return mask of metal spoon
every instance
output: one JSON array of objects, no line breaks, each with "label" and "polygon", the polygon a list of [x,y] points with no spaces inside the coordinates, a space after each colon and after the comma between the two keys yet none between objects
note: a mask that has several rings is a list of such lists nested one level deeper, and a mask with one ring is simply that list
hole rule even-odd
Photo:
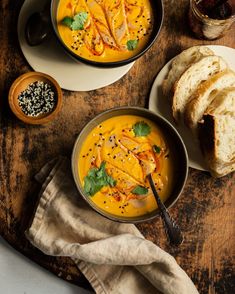
[{"label": "metal spoon", "polygon": [[161,217],[163,221],[166,234],[168,238],[169,244],[175,246],[179,246],[183,241],[183,236],[179,227],[176,223],[171,217],[168,211],[165,206],[162,202],[156,190],[151,174],[148,174],[147,177],[149,181],[152,191],[157,202],[158,208],[159,208]]},{"label": "metal spoon", "polygon": [[28,18],[25,29],[25,35],[27,43],[31,46],[36,46],[41,44],[49,35],[51,31],[51,27],[49,13],[48,5],[46,5],[43,10],[43,11],[34,13]]}]

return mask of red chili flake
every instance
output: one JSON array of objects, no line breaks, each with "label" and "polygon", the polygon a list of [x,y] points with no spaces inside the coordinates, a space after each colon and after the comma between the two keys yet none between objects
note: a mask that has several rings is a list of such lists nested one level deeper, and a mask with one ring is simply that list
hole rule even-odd
[{"label": "red chili flake", "polygon": [[72,9],[72,4],[70,2],[65,6],[69,9]]}]

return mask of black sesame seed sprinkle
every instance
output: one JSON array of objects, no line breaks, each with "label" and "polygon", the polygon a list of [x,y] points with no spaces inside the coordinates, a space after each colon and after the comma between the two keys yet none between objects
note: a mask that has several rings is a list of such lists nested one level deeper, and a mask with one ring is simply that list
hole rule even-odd
[{"label": "black sesame seed sprinkle", "polygon": [[54,109],[56,102],[55,92],[54,91],[52,86],[48,84],[41,81],[36,81],[38,82],[31,83],[25,90],[21,92],[18,98],[19,105],[21,109],[26,115],[35,117],[40,115],[43,114],[49,113]]}]

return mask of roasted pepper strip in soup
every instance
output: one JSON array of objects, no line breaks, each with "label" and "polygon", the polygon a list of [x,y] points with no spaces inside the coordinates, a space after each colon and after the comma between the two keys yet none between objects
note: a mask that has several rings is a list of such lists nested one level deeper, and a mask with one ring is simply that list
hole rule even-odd
[{"label": "roasted pepper strip in soup", "polygon": [[129,36],[129,32],[127,22],[127,17],[125,7],[125,1],[123,0],[115,1],[104,1],[106,5],[104,5],[107,17],[111,31],[120,50],[126,50],[126,44],[130,37]]},{"label": "roasted pepper strip in soup", "polygon": [[[105,48],[103,40],[99,31],[96,25],[92,16],[91,11],[89,11],[88,3],[84,0],[79,0],[75,6],[75,9],[73,9],[75,15],[80,12],[84,12],[84,11],[88,12],[88,19],[85,27],[83,28],[86,30],[81,30],[80,34],[82,42],[83,40],[86,46],[93,55],[101,55],[104,51]],[[74,32],[75,37],[77,33],[78,32]],[[74,39],[75,39],[76,42],[76,36]]]},{"label": "roasted pepper strip in soup", "polygon": [[101,35],[103,42],[107,45],[111,47],[117,48],[116,42],[110,32],[109,24],[108,24],[104,10],[102,6],[98,4],[95,0],[88,0],[87,3],[88,10],[92,18],[94,23],[98,30],[100,35]]},{"label": "roasted pepper strip in soup", "polygon": [[106,164],[106,168],[109,175],[113,178],[118,179],[117,183],[115,187],[116,188],[124,194],[128,195],[133,188],[138,185],[141,185],[141,183],[137,181],[132,176],[125,172],[117,168],[113,165],[111,163],[107,162]]},{"label": "roasted pepper strip in soup", "polygon": [[102,156],[101,154],[102,160],[103,160],[111,164],[122,171],[126,173],[132,177],[138,182],[142,183],[144,182],[144,178],[143,171],[136,156],[132,153],[127,150],[124,150],[118,143],[119,138],[118,140],[116,137],[110,142],[108,139],[103,146],[102,151]]}]

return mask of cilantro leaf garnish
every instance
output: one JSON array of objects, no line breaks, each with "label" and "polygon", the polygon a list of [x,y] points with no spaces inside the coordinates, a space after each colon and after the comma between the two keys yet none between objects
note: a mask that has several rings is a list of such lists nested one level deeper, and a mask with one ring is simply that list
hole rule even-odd
[{"label": "cilantro leaf garnish", "polygon": [[99,191],[100,191],[102,187],[106,186],[110,186],[113,187],[116,185],[116,181],[106,173],[105,167],[106,163],[103,161],[100,166],[99,168],[91,168],[88,173],[84,180],[84,189],[85,193],[89,196],[93,196],[94,195]]},{"label": "cilantro leaf garnish", "polygon": [[74,16],[74,20],[71,26],[72,30],[80,30],[84,29],[84,25],[88,17],[88,13],[86,12],[81,12],[79,13]]},{"label": "cilantro leaf garnish", "polygon": [[161,151],[161,147],[157,146],[158,145],[153,145],[153,147],[152,147],[154,152],[159,154]]},{"label": "cilantro leaf garnish", "polygon": [[63,21],[62,19],[62,24],[67,25],[65,26],[71,27],[71,26],[73,22],[73,18],[66,16],[68,17],[64,17]]},{"label": "cilantro leaf garnish", "polygon": [[88,17],[88,13],[86,12],[80,12],[73,17],[74,18],[68,17],[66,16],[62,21],[63,24],[67,26],[73,30],[80,30],[84,29],[84,25],[86,22]]},{"label": "cilantro leaf garnish", "polygon": [[130,51],[132,51],[137,48],[138,42],[138,40],[128,40],[126,44],[127,45],[127,49]]},{"label": "cilantro leaf garnish", "polygon": [[140,186],[139,185],[137,186],[131,191],[133,194],[140,195],[144,195],[148,193],[148,189],[146,187]]},{"label": "cilantro leaf garnish", "polygon": [[142,122],[138,122],[133,126],[133,130],[136,137],[145,136],[146,136],[151,132],[151,128],[148,124],[143,121]]}]

